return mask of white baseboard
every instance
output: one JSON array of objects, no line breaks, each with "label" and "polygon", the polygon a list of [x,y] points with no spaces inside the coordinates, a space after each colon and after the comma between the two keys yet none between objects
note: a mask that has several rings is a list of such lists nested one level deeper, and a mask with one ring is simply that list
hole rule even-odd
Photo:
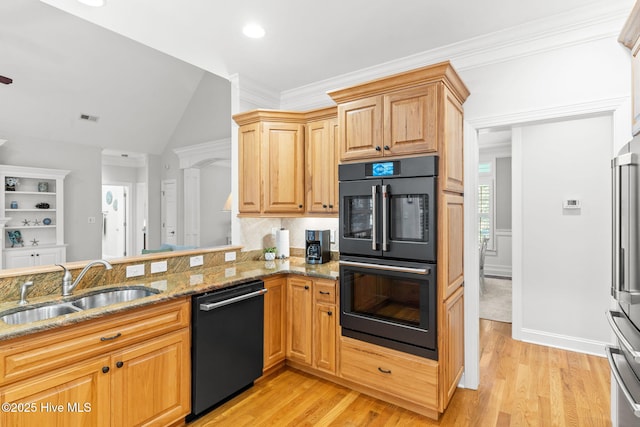
[{"label": "white baseboard", "polygon": [[485,266],[485,276],[495,276],[511,278],[512,276],[512,266],[491,265],[487,264]]},{"label": "white baseboard", "polygon": [[604,357],[605,357],[605,348],[609,343],[591,340],[531,329],[522,328],[520,332],[520,339],[525,342],[556,348]]}]

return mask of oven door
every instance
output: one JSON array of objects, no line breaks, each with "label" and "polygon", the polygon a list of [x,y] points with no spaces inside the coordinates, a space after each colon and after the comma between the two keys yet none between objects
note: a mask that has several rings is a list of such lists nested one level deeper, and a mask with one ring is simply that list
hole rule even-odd
[{"label": "oven door", "polygon": [[404,262],[388,262],[384,260],[375,261],[356,257],[347,257],[340,262],[341,310],[341,326],[344,335],[437,360],[436,305],[436,265]]},{"label": "oven door", "polygon": [[420,178],[396,178],[383,180],[381,188],[382,212],[381,216],[382,230],[381,242],[384,257],[432,262],[436,262],[436,199],[435,195],[436,177],[422,177]]},{"label": "oven door", "polygon": [[340,204],[339,208],[340,216],[340,232],[339,245],[341,253],[380,257],[382,253],[382,247],[380,243],[381,236],[379,232],[380,224],[380,193],[382,180],[363,180],[357,181],[339,182]]}]

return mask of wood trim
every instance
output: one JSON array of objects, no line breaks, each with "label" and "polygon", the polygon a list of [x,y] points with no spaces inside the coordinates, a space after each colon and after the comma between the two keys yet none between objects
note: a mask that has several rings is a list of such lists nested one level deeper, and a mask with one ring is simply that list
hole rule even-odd
[{"label": "wood trim", "polygon": [[296,123],[303,124],[306,120],[305,113],[294,111],[273,110],[267,109],[258,109],[236,114],[232,116],[233,120],[240,126],[265,121],[284,123]]},{"label": "wood trim", "polygon": [[338,103],[342,103],[366,97],[372,96],[421,84],[440,81],[444,82],[446,86],[450,88],[461,103],[467,99],[470,93],[449,61],[439,63],[367,82],[356,86],[327,92],[329,96]]},{"label": "wood trim", "polygon": [[310,110],[304,113],[305,119],[308,122],[315,121],[332,119],[337,118],[337,106],[332,106],[330,107],[322,108],[318,109]]},{"label": "wood trim", "polygon": [[640,37],[640,3],[636,2],[622,29],[620,34],[617,40],[632,51],[637,42]]}]

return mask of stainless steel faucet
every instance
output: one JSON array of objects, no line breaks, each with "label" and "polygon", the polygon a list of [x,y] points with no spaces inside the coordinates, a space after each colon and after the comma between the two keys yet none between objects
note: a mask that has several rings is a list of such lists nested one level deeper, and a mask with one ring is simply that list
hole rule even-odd
[{"label": "stainless steel faucet", "polygon": [[26,299],[27,294],[30,287],[34,285],[32,281],[27,281],[29,282],[26,282],[21,285],[20,296],[20,300],[18,304],[21,305],[25,305],[29,302]]},{"label": "stainless steel faucet", "polygon": [[99,264],[104,266],[106,270],[112,270],[112,265],[108,262],[104,260],[95,260],[87,264],[79,274],[73,283],[72,282],[73,279],[71,274],[67,268],[63,265],[55,264],[60,267],[64,270],[62,281],[62,296],[68,296],[72,295],[72,292],[86,273],[88,269],[94,266]]}]

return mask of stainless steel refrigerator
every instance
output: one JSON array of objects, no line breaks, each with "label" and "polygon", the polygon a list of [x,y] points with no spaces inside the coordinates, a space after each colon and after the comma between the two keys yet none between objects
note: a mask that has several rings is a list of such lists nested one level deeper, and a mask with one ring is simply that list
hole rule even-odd
[{"label": "stainless steel refrigerator", "polygon": [[607,315],[610,324],[617,338],[617,346],[609,346],[606,350],[614,379],[612,386],[615,395],[617,388],[617,398],[612,401],[613,416],[619,427],[640,426],[640,172],[639,168],[640,152],[640,137],[636,137],[622,149],[612,161],[613,207],[612,296],[617,300],[617,308],[609,311]]}]

